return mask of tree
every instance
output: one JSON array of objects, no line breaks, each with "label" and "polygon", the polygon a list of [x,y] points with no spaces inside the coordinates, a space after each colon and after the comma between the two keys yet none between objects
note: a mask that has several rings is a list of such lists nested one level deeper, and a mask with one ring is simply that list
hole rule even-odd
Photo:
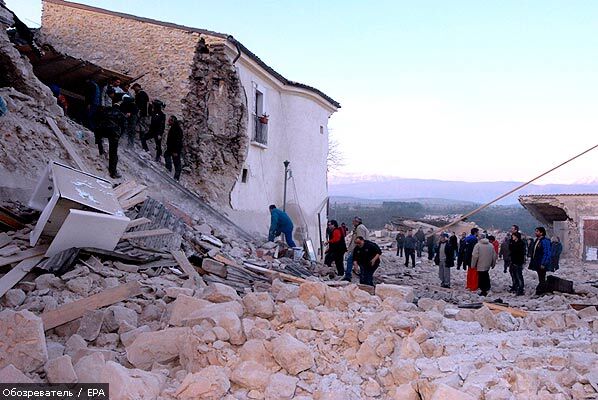
[{"label": "tree", "polygon": [[328,172],[335,170],[337,170],[344,165],[344,157],[342,151],[341,151],[339,142],[332,135],[329,129],[328,140],[327,168]]}]

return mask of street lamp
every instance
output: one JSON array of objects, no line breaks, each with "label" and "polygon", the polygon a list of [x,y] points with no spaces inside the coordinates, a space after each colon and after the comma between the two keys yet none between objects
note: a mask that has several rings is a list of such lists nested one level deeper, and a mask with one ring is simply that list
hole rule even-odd
[{"label": "street lamp", "polygon": [[285,160],[283,163],[285,168],[284,177],[284,185],[283,204],[283,211],[287,212],[286,211],[286,207],[287,187],[287,183],[289,170],[288,169],[290,162],[291,161]]}]

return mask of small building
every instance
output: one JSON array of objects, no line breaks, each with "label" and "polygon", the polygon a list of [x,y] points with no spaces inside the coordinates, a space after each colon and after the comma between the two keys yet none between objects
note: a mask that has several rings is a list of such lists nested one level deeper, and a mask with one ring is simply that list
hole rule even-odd
[{"label": "small building", "polygon": [[598,261],[598,194],[559,194],[547,195],[525,195],[519,197],[519,202],[542,224],[546,227],[550,236],[558,236],[563,245],[563,256],[586,261]]},{"label": "small building", "polygon": [[[315,88],[288,80],[270,67],[230,35],[153,20],[61,0],[43,0],[41,40],[53,46],[56,50],[137,79],[152,99],[158,98],[166,104],[165,113],[182,118],[186,145],[185,162],[190,167],[192,184],[209,201],[222,207],[230,207],[229,215],[248,231],[266,233],[269,225],[268,204],[282,206],[285,185],[287,189],[287,210],[296,224],[296,240],[311,238],[319,242],[319,233],[325,226],[327,197],[328,118],[341,107],[339,103]],[[289,160],[290,173],[286,175],[283,162]]]}]

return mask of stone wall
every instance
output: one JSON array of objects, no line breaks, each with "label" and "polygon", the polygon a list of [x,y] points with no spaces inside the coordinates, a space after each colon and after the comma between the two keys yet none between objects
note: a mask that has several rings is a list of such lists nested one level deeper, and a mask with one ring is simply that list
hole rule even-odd
[{"label": "stone wall", "polygon": [[245,159],[247,148],[246,127],[247,123],[246,98],[234,66],[225,54],[221,39],[203,35],[208,44],[200,39],[200,33],[97,11],[45,1],[43,5],[42,28],[42,39],[60,51],[110,69],[135,77],[145,74],[139,81],[152,99],[158,98],[166,103],[166,115],[174,114],[182,118],[186,145],[186,163],[191,172],[191,180],[206,199],[221,205],[230,205],[230,193]]},{"label": "stone wall", "polygon": [[192,176],[207,198],[221,204],[230,204],[230,194],[247,156],[248,138],[246,134],[247,126],[247,102],[245,93],[237,72],[225,52],[225,44],[213,43],[206,48],[200,43],[203,51],[197,50],[192,75],[192,84],[185,100],[184,129],[187,138],[187,161],[193,168]]},{"label": "stone wall", "polygon": [[189,91],[189,77],[191,73],[194,54],[199,38],[199,34],[106,14],[43,1],[42,28],[42,39],[61,52],[89,61],[103,67],[134,77],[146,74],[138,81],[152,99],[157,98],[166,103],[166,113],[181,116],[183,109],[182,100]]}]

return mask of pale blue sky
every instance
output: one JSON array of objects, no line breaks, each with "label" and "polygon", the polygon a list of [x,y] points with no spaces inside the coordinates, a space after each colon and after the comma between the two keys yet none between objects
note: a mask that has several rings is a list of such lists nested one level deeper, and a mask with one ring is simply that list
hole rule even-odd
[{"label": "pale blue sky", "polygon": [[[344,154],[345,164],[335,175],[358,174],[475,181],[488,180],[526,180],[597,143],[598,111],[598,2],[592,1],[290,1],[204,1],[106,0],[81,3],[151,18],[232,34],[267,63],[287,78],[317,87],[341,103],[343,108],[330,119],[330,127]],[[542,182],[565,182],[597,180],[598,149],[583,158],[545,178]],[[39,0],[6,0],[8,6],[30,25],[39,24],[41,5]]]}]

